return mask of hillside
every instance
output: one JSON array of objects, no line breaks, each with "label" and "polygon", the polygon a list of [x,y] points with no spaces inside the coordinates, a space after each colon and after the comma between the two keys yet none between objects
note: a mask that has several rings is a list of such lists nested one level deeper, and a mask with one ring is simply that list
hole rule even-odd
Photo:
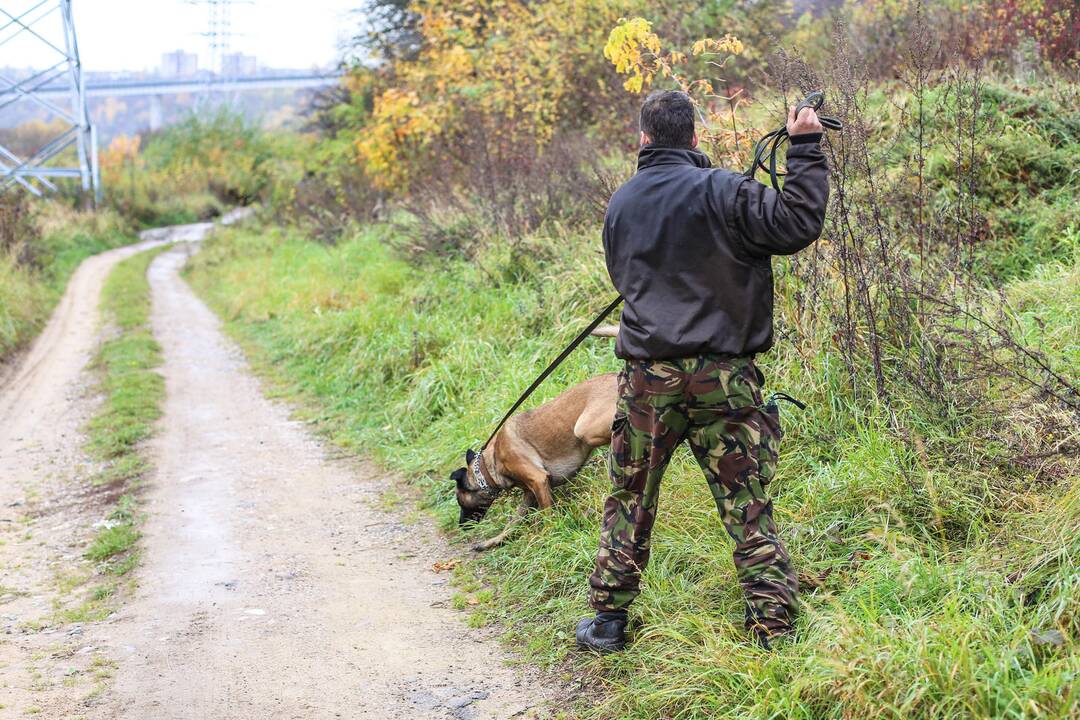
[{"label": "hillside", "polygon": [[[921,392],[900,363],[938,331],[925,316],[926,335],[892,339],[882,348],[887,396],[875,395],[873,363],[830,328],[837,288],[826,279],[817,304],[805,301],[808,281],[797,258],[778,263],[778,315],[786,337],[762,361],[769,389],[789,392],[809,404],[805,413],[784,408],[781,466],[772,488],[780,524],[805,586],[805,611],[798,641],[769,656],[746,644],[728,539],[690,453],[681,450],[665,479],[652,561],[634,615],[638,628],[632,650],[618,658],[581,658],[571,652],[571,628],[582,614],[607,478],[599,456],[557,499],[554,512],[534,514],[514,540],[459,570],[462,601],[476,623],[498,622],[516,645],[541,663],[582,665],[604,689],[595,715],[605,717],[849,717],[866,712],[891,717],[1066,717],[1074,713],[1073,676],[1080,666],[1075,650],[1080,508],[1075,459],[1075,425],[1042,389],[1035,392],[1006,373],[977,375],[976,364],[945,354],[942,361],[975,378],[939,394]],[[214,238],[196,259],[190,278],[263,368],[305,402],[309,415],[336,441],[419,478],[447,529],[457,514],[448,474],[538,371],[610,297],[595,224],[548,225],[522,238],[494,238],[470,257],[404,259],[399,224],[365,226],[330,247],[296,230],[237,230]],[[1058,160],[1077,156],[1080,128],[1075,111],[1044,93],[993,84],[984,87],[984,102],[995,111],[997,130],[978,139],[990,149],[975,204],[991,230],[971,258],[983,283],[965,296],[968,309],[996,328],[1003,308],[1014,339],[1043,354],[1055,374],[1074,383],[1080,369],[1080,250],[1075,178],[1063,175]],[[619,369],[608,340],[592,339],[551,378],[533,404],[592,374]],[[506,499],[469,537],[493,536],[509,517],[514,501]],[[1003,365],[1020,367],[1019,352],[994,336],[987,345]],[[930,158],[947,153],[944,132],[928,142]],[[838,238],[826,236],[818,253],[828,253]]]}]

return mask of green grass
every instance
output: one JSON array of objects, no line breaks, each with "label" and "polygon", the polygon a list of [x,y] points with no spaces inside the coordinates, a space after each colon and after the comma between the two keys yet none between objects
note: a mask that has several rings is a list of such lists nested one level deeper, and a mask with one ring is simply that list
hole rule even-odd
[{"label": "green grass", "polygon": [[123,221],[111,212],[77,212],[59,202],[40,201],[34,221],[37,237],[27,239],[32,262],[19,262],[12,256],[0,251],[0,361],[8,358],[12,353],[25,345],[39,332],[62,295],[68,280],[80,263],[91,255],[130,243],[133,239]]},{"label": "green grass", "polygon": [[160,406],[164,393],[163,378],[154,370],[161,362],[160,349],[153,337],[148,322],[150,303],[146,268],[161,249],[141,253],[118,264],[107,280],[103,290],[101,305],[107,331],[113,333],[100,347],[94,364],[101,371],[100,388],[104,396],[103,407],[88,424],[88,447],[93,455],[107,464],[98,482],[120,483],[138,477],[146,466],[138,451],[138,444],[150,435],[154,421],[160,416]]},{"label": "green grass", "polygon": [[135,528],[132,519],[117,525],[105,528],[99,531],[85,555],[87,559],[97,562],[101,562],[128,551],[133,547],[139,538],[139,534]]},{"label": "green grass", "polygon": [[[139,518],[135,496],[131,493],[147,466],[140,443],[151,435],[154,421],[160,416],[164,392],[163,378],[155,371],[161,362],[161,352],[149,328],[150,290],[146,274],[149,263],[165,248],[159,248],[140,253],[117,264],[108,277],[102,292],[101,307],[107,338],[100,347],[94,364],[100,373],[99,388],[103,395],[102,407],[87,425],[87,450],[104,465],[94,481],[124,492],[109,513],[105,523],[96,533],[84,555],[103,571],[115,575],[125,575],[138,561]],[[102,603],[112,594],[111,590],[97,602]]]},{"label": "green grass", "polygon": [[7,357],[13,351],[27,343],[43,325],[52,307],[58,298],[58,294],[53,291],[33,273],[25,270],[6,257],[0,256],[0,359]]},{"label": "green grass", "polygon": [[93,363],[99,375],[98,388],[103,397],[101,407],[87,425],[86,450],[103,465],[94,479],[95,484],[122,493],[106,514],[99,528],[89,540],[83,556],[94,564],[94,573],[62,576],[59,581],[55,618],[58,623],[90,622],[102,620],[113,611],[120,586],[116,578],[126,576],[139,562],[140,517],[135,491],[147,464],[141,442],[150,436],[164,397],[163,379],[156,371],[161,362],[161,352],[149,329],[150,290],[146,275],[148,265],[165,247],[141,252],[118,263],[107,278],[101,297],[103,329],[106,334]]},{"label": "green grass", "polygon": [[[584,714],[601,717],[843,718],[867,711],[883,717],[1068,717],[1073,711],[1072,679],[1080,668],[1075,642],[1080,594],[1080,487],[1074,474],[1042,488],[990,464],[995,452],[949,436],[954,427],[918,417],[930,450],[923,453],[891,432],[883,409],[854,398],[839,359],[819,347],[808,366],[789,343],[762,360],[771,388],[789,390],[811,404],[805,413],[787,413],[780,474],[772,486],[780,525],[799,570],[826,578],[818,589],[807,588],[800,640],[768,656],[746,642],[730,543],[689,453],[679,452],[666,476],[645,590],[634,607],[635,643],[621,657],[580,658],[571,651],[573,622],[586,612],[586,579],[593,561],[607,479],[599,456],[557,497],[554,512],[534,514],[510,543],[456,570],[454,606],[470,611],[469,623],[500,621],[514,645],[540,664],[556,667],[568,657],[601,683],[600,705]],[[456,510],[447,476],[540,368],[611,294],[589,234],[564,234],[546,238],[549,259],[535,280],[490,281],[489,272],[508,267],[495,248],[483,268],[452,259],[432,268],[412,269],[386,248],[386,229],[372,228],[333,248],[285,231],[235,230],[214,235],[189,276],[264,371],[271,373],[337,443],[370,454],[417,479],[444,527],[452,528]],[[1076,322],[1080,309],[1076,261],[1045,264],[1009,288],[1029,340],[1054,354],[1074,376],[1080,368]],[[586,342],[540,391],[532,405],[593,374],[618,368],[608,340]],[[514,501],[506,499],[469,538],[494,534],[507,519]],[[1037,643],[1032,633],[1060,627],[1065,646]]]},{"label": "green grass", "polygon": [[[582,716],[610,718],[992,718],[1077,717],[1075,679],[1080,667],[1080,477],[1075,460],[1047,458],[1045,464],[1016,461],[1017,438],[1039,437],[1055,409],[1015,402],[1019,390],[1002,381],[984,381],[977,393],[998,410],[990,419],[931,402],[890,373],[891,409],[876,400],[871,376],[860,367],[852,380],[830,326],[831,287],[809,320],[801,312],[790,261],[776,262],[779,326],[800,333],[759,359],[771,390],[786,390],[809,404],[803,413],[784,409],[780,471],[770,487],[783,537],[806,582],[798,639],[767,655],[747,641],[729,539],[694,460],[682,448],[664,479],[650,567],[632,612],[634,643],[624,655],[599,658],[573,652],[573,624],[584,614],[607,479],[602,456],[594,457],[570,485],[557,492],[554,510],[532,515],[510,542],[453,570],[453,604],[472,624],[499,623],[512,645],[538,664],[586,675],[600,690]],[[371,456],[413,478],[453,541],[493,536],[511,516],[516,499],[501,500],[478,529],[460,533],[449,474],[542,368],[612,296],[594,227],[564,227],[555,220],[533,236],[488,242],[472,263],[451,255],[410,265],[391,249],[401,242],[386,225],[361,228],[334,247],[320,244],[291,229],[251,228],[217,232],[197,257],[189,276],[262,372],[336,443]],[[1080,146],[1079,116],[1046,93],[988,85],[985,99],[998,124],[985,141],[989,162],[980,178],[978,204],[986,216],[986,237],[973,266],[991,287],[980,297],[987,313],[1004,305],[1018,337],[1047,356],[1063,377],[1080,378],[1080,184],[1069,160]],[[530,407],[585,378],[620,367],[608,340],[590,339],[540,388]],[[942,190],[934,203],[949,204],[946,141],[937,136],[930,158],[930,177]],[[899,142],[890,169],[898,174],[911,145]],[[895,360],[907,347],[889,347]]]}]

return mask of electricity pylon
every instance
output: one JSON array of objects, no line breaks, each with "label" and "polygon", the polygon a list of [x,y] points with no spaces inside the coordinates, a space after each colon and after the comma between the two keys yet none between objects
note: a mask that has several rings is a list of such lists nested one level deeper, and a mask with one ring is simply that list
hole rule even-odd
[{"label": "electricity pylon", "polygon": [[228,53],[231,45],[231,39],[237,34],[232,31],[232,21],[231,10],[234,5],[241,4],[252,4],[254,0],[183,0],[186,4],[195,5],[206,5],[208,12],[208,19],[207,30],[199,34],[206,38],[210,57],[208,82],[212,84],[215,79],[222,82],[227,80],[224,60]]},{"label": "electricity pylon", "polygon": [[[0,144],[0,192],[19,185],[37,196],[58,189],[50,178],[79,178],[84,192],[93,192],[96,199],[100,199],[100,186],[97,156],[97,136],[88,114],[84,79],[79,54],[70,0],[32,0],[31,7],[15,14],[0,6],[0,60],[4,49],[17,39],[46,50],[56,60],[51,66],[18,80],[0,74],[0,110],[18,103],[34,103],[62,120],[68,126],[25,157]],[[69,102],[54,102],[36,93],[38,89],[65,83],[70,87]],[[75,167],[66,167],[49,163],[73,146],[75,150]],[[63,40],[59,43],[50,38],[50,23],[61,24]],[[14,63],[0,61],[0,67]],[[3,5],[11,6],[9,1],[0,0]]]}]

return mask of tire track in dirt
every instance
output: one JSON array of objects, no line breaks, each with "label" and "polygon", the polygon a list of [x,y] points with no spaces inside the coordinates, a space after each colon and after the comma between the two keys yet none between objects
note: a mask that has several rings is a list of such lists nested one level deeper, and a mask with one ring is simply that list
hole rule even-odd
[{"label": "tire track in dirt", "polygon": [[[85,440],[82,429],[94,409],[93,379],[86,370],[99,339],[99,296],[106,277],[117,262],[166,241],[164,234],[149,232],[141,243],[101,253],[84,261],[71,278],[47,325],[25,353],[0,376],[0,717],[25,717],[27,713],[48,717],[73,717],[80,697],[92,691],[93,681],[79,683],[80,676],[87,676],[96,657],[84,639],[82,625],[54,626],[55,612],[73,599],[64,579],[90,573],[89,564],[82,556],[93,523],[100,519],[102,489],[89,482],[94,469],[82,449]],[[205,233],[206,225],[175,228],[168,237]]]},{"label": "tire track in dirt", "polygon": [[502,718],[544,716],[539,708],[549,696],[536,676],[506,667],[507,657],[495,642],[463,627],[459,616],[447,609],[446,577],[431,572],[437,538],[428,523],[409,525],[377,507],[381,491],[400,481],[371,465],[334,459],[278,404],[265,399],[236,347],[223,337],[218,320],[178,276],[191,245],[179,245],[156,258],[149,271],[153,295],[152,329],[163,348],[167,398],[159,431],[151,446],[154,470],[142,505],[147,509],[138,595],[101,639],[118,663],[114,686],[88,715],[103,718]]}]

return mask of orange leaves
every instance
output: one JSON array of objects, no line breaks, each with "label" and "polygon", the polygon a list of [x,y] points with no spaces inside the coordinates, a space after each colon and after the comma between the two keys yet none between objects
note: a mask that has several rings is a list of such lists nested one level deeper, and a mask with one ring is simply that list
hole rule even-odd
[{"label": "orange leaves", "polygon": [[102,163],[107,162],[114,162],[121,161],[128,158],[135,158],[138,156],[141,143],[141,136],[135,135],[136,136],[119,135],[112,140],[107,148],[102,154],[103,158]]},{"label": "orange leaves", "polygon": [[362,135],[356,140],[356,147],[359,157],[365,164],[372,181],[380,188],[389,189],[403,185],[406,177],[406,167],[402,156],[404,151],[421,146],[428,141],[439,126],[439,108],[425,105],[416,91],[392,86],[376,97],[371,121]]},{"label": "orange leaves", "polygon": [[710,38],[700,39],[693,44],[692,50],[692,54],[696,56],[706,53],[714,53],[732,55],[737,55],[742,54],[745,48],[743,43],[736,37],[729,33],[719,40]]},{"label": "orange leaves", "polygon": [[142,162],[139,153],[142,138],[138,135],[132,136],[121,135],[114,138],[106,149],[99,153],[99,165],[103,179],[106,184],[118,182],[125,168],[129,169],[140,166]]}]

